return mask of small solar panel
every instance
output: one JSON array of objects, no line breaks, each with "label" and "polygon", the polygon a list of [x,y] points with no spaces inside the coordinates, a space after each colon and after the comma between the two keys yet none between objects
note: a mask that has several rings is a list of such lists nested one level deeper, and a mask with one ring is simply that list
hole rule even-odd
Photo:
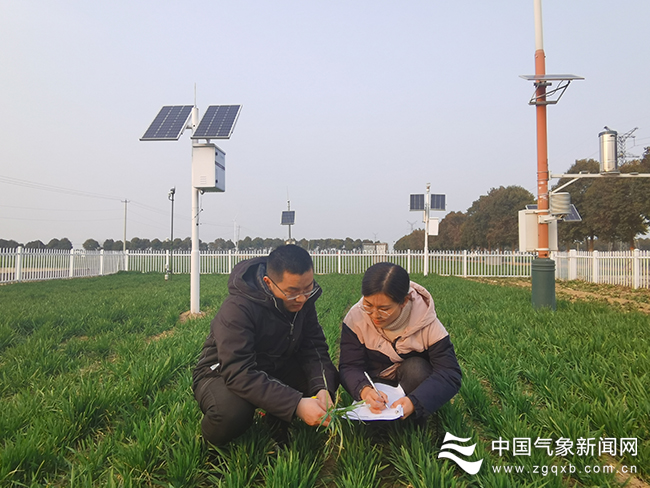
[{"label": "small solar panel", "polygon": [[282,214],[281,221],[281,225],[294,225],[295,221],[295,211],[283,211]]},{"label": "small solar panel", "polygon": [[189,105],[183,106],[163,106],[158,114],[145,133],[140,139],[142,141],[170,140],[178,140],[185,127],[192,110],[193,106]]},{"label": "small solar panel", "polygon": [[435,210],[442,211],[446,210],[446,205],[445,198],[446,200],[446,195],[442,194],[432,194],[430,195],[431,199],[431,203],[430,210]]},{"label": "small solar panel", "polygon": [[232,133],[242,105],[221,105],[219,106],[209,106],[206,112],[191,138],[194,139],[228,139]]},{"label": "small solar panel", "polygon": [[410,197],[410,211],[423,211],[424,209],[425,198],[424,194],[411,194]]},{"label": "small solar panel", "polygon": [[[571,222],[582,221],[582,219],[574,204],[570,204],[570,213],[564,216],[562,220],[566,222]],[[530,204],[525,206],[527,210],[537,210],[537,204]]]},{"label": "small solar panel", "polygon": [[582,221],[582,219],[574,204],[570,204],[570,212],[562,219],[566,222],[577,222]]},{"label": "small solar panel", "polygon": [[562,81],[569,80],[567,81],[578,80],[584,80],[584,77],[579,76],[571,74],[546,74],[542,75],[520,75],[520,77],[528,81]]}]

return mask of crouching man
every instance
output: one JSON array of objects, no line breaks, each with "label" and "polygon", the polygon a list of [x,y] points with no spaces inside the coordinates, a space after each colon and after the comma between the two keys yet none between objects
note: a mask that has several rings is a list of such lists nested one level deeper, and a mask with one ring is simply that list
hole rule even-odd
[{"label": "crouching man", "polygon": [[322,328],[318,321],[315,304],[322,291],[314,279],[313,263],[307,251],[295,245],[277,247],[268,257],[260,257],[238,263],[233,269],[228,282],[228,295],[213,320],[193,375],[194,395],[204,415],[201,426],[204,439],[214,445],[224,445],[245,432],[253,424],[255,408],[261,408],[276,421],[281,439],[285,441],[288,424],[296,416],[312,427],[320,425],[338,387],[338,373],[331,360]]}]

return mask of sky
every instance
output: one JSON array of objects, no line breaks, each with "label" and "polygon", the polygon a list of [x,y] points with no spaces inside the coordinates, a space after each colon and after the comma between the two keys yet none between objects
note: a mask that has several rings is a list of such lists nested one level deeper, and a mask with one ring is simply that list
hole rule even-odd
[{"label": "sky", "polygon": [[[289,200],[296,217],[291,236],[298,239],[345,238],[378,240],[393,245],[399,238],[422,226],[422,212],[409,212],[409,195],[427,191],[447,196],[447,211],[465,211],[482,195],[499,186],[520,185],[536,195],[536,146],[535,107],[528,105],[534,86],[518,76],[533,73],[535,44],[533,0],[441,2],[432,0],[390,1],[166,1],[0,0],[0,238],[23,242],[68,237],[78,249],[87,238],[122,240],[126,208],[127,238],[166,239],[170,234],[171,205],[167,193],[175,186],[174,238],[191,235],[191,133],[187,129],[177,142],[144,142],[138,141],[163,105],[192,105],[195,100],[201,116],[209,105],[242,104],[241,114],[230,139],[216,142],[226,154],[226,192],[201,195],[200,238],[206,242],[238,236],[288,238],[288,229],[279,222]],[[546,73],[570,73],[586,78],[572,83],[558,104],[548,107],[548,164],[552,173],[564,173],[577,159],[598,158],[598,135],[606,125],[622,134],[637,127],[627,151],[640,156],[650,143],[650,66],[648,62],[650,3],[646,0],[542,0]]]}]

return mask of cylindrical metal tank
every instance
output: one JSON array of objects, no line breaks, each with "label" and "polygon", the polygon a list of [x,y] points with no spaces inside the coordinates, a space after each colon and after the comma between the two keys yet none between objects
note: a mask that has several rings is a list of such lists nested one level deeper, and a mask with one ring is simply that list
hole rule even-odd
[{"label": "cylindrical metal tank", "polygon": [[617,146],[617,132],[606,127],[605,130],[599,134],[600,148],[600,173],[618,173]]}]

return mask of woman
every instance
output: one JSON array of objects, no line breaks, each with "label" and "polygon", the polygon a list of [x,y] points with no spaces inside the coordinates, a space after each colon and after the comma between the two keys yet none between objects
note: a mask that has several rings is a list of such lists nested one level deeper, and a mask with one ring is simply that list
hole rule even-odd
[{"label": "woman", "polygon": [[379,396],[366,377],[365,372],[374,380],[395,385],[399,383],[407,395],[396,401],[391,408],[402,405],[405,419],[411,415],[423,421],[447,402],[458,392],[461,382],[461,372],[449,335],[437,317],[431,295],[424,287],[410,281],[408,273],[401,266],[385,262],[372,265],[365,273],[362,282],[362,299],[349,310],[342,326],[339,367],[341,383],[354,399],[365,401],[373,413],[379,413],[385,406],[385,393]]}]

